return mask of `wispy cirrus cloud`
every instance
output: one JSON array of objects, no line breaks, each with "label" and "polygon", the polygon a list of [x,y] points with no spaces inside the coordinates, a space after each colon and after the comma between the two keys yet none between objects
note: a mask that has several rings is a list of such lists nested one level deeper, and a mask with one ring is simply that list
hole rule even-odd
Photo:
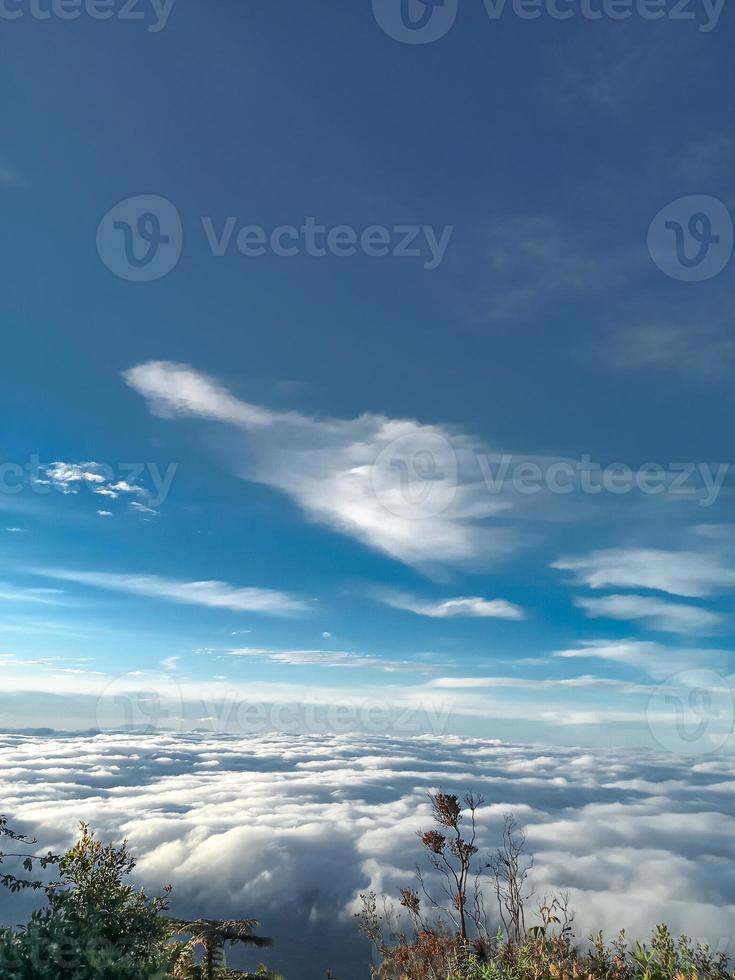
[{"label": "wispy cirrus cloud", "polygon": [[735,359],[735,342],[731,336],[731,325],[727,323],[707,329],[700,323],[688,325],[654,322],[614,331],[607,342],[596,345],[595,352],[611,368],[622,371],[654,369],[673,370],[702,377],[728,376]]},{"label": "wispy cirrus cloud", "polygon": [[595,588],[621,587],[626,588],[645,588],[693,598],[708,596],[735,586],[735,569],[725,555],[716,551],[672,550],[645,548],[615,548],[590,552],[585,555],[559,558],[550,567],[571,572],[576,583]]},{"label": "wispy cirrus cloud", "polygon": [[130,509],[141,514],[147,515],[147,518],[154,517],[158,517],[160,512],[154,508],[140,503],[137,501],[131,501],[130,505]]},{"label": "wispy cirrus cloud", "polygon": [[598,640],[582,641],[577,647],[558,650],[553,653],[553,657],[568,658],[591,658],[600,659],[637,666],[646,666],[667,654],[668,648],[656,642],[631,639],[616,641]]},{"label": "wispy cirrus cloud", "polygon": [[11,164],[5,159],[0,156],[0,185],[17,186],[21,186],[25,184],[25,179],[18,169]]},{"label": "wispy cirrus cloud", "polygon": [[114,573],[76,570],[60,568],[44,568],[35,570],[39,574],[56,579],[104,589],[185,604],[224,609],[239,612],[256,612],[280,615],[287,615],[306,611],[310,608],[308,602],[295,595],[274,590],[252,587],[241,588],[218,580],[192,581],[177,580],[155,575]]},{"label": "wispy cirrus cloud", "polygon": [[443,426],[367,413],[350,420],[312,418],[293,412],[273,412],[238,399],[216,381],[184,364],[156,361],[135,366],[123,374],[128,385],[146,399],[152,412],[158,416],[203,419],[234,426],[248,444],[234,465],[245,479],[275,488],[295,500],[309,519],[348,535],[403,562],[414,565],[426,563],[469,564],[506,554],[517,545],[517,535],[509,526],[488,526],[485,519],[507,512],[509,503],[489,496],[475,461],[481,447],[468,436],[456,433]]},{"label": "wispy cirrus cloud", "polygon": [[578,597],[573,601],[577,607],[583,609],[589,617],[622,620],[640,620],[655,630],[677,633],[716,632],[724,621],[724,617],[719,614],[697,606],[672,602],[657,597],[636,595],[610,595],[602,597]]},{"label": "wispy cirrus cloud", "polygon": [[657,642],[630,638],[619,640],[608,640],[604,639],[583,641],[575,647],[554,651],[553,656],[558,658],[602,660],[637,668],[657,679],[669,677],[676,672],[699,668],[732,672],[735,668],[735,654],[726,650],[700,648],[684,649],[672,647]]},{"label": "wispy cirrus cloud", "polygon": [[[42,667],[57,673],[90,674],[105,676],[102,672],[92,670],[82,665],[90,662],[91,658],[81,657],[50,656],[31,658],[20,657],[13,653],[0,653],[0,666],[10,669],[20,667]],[[72,665],[68,667],[57,667],[58,663],[68,663]]]},{"label": "wispy cirrus cloud", "polygon": [[[496,322],[505,323],[533,315],[541,309],[573,295],[589,295],[617,285],[627,278],[636,265],[635,257],[628,253],[610,250],[608,243],[582,241],[579,228],[571,229],[566,222],[550,214],[539,214],[513,218],[493,227],[489,238],[488,257],[492,273],[493,291],[488,300],[487,319]],[[605,261],[600,263],[599,252],[605,248]]]},{"label": "wispy cirrus cloud", "polygon": [[479,618],[496,618],[512,620],[525,619],[525,614],[521,607],[504,599],[488,599],[480,597],[461,597],[438,600],[424,600],[409,594],[389,591],[375,591],[373,597],[391,607],[412,612],[418,615],[433,618],[474,617]]},{"label": "wispy cirrus cloud", "polygon": [[650,686],[621,680],[590,675],[582,675],[568,678],[531,678],[502,676],[486,677],[442,677],[432,680],[428,686],[449,690],[494,689],[516,689],[539,690],[559,688],[607,688],[629,694],[641,694],[650,693]]},{"label": "wispy cirrus cloud", "polygon": [[246,657],[294,666],[310,666],[340,668],[358,668],[375,669],[391,672],[397,671],[422,672],[436,669],[436,665],[430,665],[419,660],[399,660],[346,651],[302,650],[274,650],[258,648],[238,648],[228,651],[228,655],[235,657]]},{"label": "wispy cirrus cloud", "polygon": [[[300,507],[305,517],[423,571],[446,567],[478,570],[514,553],[529,541],[528,521],[589,518],[594,507],[609,508],[612,492],[598,498],[596,489],[586,492],[584,460],[565,459],[552,454],[529,456],[503,452],[449,426],[366,413],[351,419],[319,418],[293,412],[275,412],[236,397],[218,381],[185,364],[151,360],[122,372],[126,383],[146,400],[152,413],[163,418],[198,419],[229,427],[231,434],[225,465],[248,481],[263,484],[286,495]],[[691,484],[686,491],[693,503],[716,500],[725,474],[721,469],[713,474],[704,466],[704,471],[689,474],[704,482],[705,498]],[[631,490],[641,494],[641,505],[659,508],[661,497],[643,491],[643,475],[629,469]],[[661,467],[661,494],[672,495],[674,475]],[[593,465],[588,472],[608,474],[608,469]]]},{"label": "wispy cirrus cloud", "polygon": [[63,590],[52,588],[34,588],[20,587],[0,581],[0,601],[37,603],[47,605],[58,605],[65,604],[65,600],[61,598],[64,594]]}]

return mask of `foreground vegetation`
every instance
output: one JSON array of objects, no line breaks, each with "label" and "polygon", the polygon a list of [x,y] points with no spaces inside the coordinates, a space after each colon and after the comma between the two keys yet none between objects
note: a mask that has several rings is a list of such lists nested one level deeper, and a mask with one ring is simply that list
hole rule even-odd
[{"label": "foreground vegetation", "polygon": [[[623,931],[610,943],[599,933],[591,938],[586,948],[579,948],[573,933],[574,916],[565,893],[537,901],[533,924],[526,923],[532,893],[528,883],[533,861],[526,854],[525,837],[510,815],[505,820],[501,846],[488,860],[478,858],[476,815],[484,801],[469,793],[462,802],[454,794],[431,794],[434,827],[418,835],[432,873],[430,883],[418,868],[415,888],[403,888],[396,903],[383,899],[380,907],[375,893],[364,894],[358,920],[362,932],[372,942],[376,955],[372,973],[375,980],[732,980],[726,956],[684,937],[675,941],[665,925],[657,927],[648,945],[629,946]],[[494,899],[494,915],[490,915],[484,905],[488,894]]]},{"label": "foreground vegetation", "polygon": [[[254,974],[226,968],[225,947],[236,942],[263,948],[272,944],[269,939],[255,935],[258,920],[184,920],[167,917],[169,887],[162,896],[150,897],[142,890],[135,890],[128,880],[136,864],[124,843],[118,847],[100,842],[86,825],[82,825],[78,842],[64,855],[49,854],[40,858],[20,850],[36,843],[9,830],[5,818],[0,817],[0,842],[9,841],[14,849],[10,855],[0,851],[0,883],[14,893],[26,890],[42,892],[46,901],[25,926],[16,930],[0,929],[0,977],[4,980],[174,980],[283,980],[261,966]],[[2,869],[6,857],[22,863],[23,877]],[[38,871],[52,869],[56,880],[38,876]]]},{"label": "foreground vegetation", "polygon": [[[725,956],[685,937],[675,940],[665,926],[658,926],[648,944],[630,947],[623,932],[612,942],[597,933],[583,949],[575,940],[568,898],[562,894],[536,902],[533,925],[526,921],[532,893],[528,884],[532,861],[525,853],[525,838],[511,817],[506,818],[501,846],[488,860],[478,858],[476,815],[483,801],[470,794],[462,801],[452,794],[432,794],[434,826],[418,836],[432,873],[429,880],[419,868],[414,888],[404,888],[395,902],[365,893],[358,925],[375,950],[373,980],[735,980]],[[8,841],[12,853],[0,853],[0,884],[14,893],[29,889],[43,893],[44,903],[24,927],[0,930],[0,979],[13,980],[284,980],[262,966],[253,973],[228,968],[224,951],[233,943],[266,948],[271,940],[256,934],[257,920],[181,920],[167,915],[170,889],[152,898],[128,882],[135,865],[126,845],[102,844],[84,824],[77,842],[65,855],[25,853],[34,842],[11,831],[0,816],[0,845]],[[10,857],[21,866],[13,875],[5,862]],[[494,902],[492,914],[484,907],[488,894]]]}]

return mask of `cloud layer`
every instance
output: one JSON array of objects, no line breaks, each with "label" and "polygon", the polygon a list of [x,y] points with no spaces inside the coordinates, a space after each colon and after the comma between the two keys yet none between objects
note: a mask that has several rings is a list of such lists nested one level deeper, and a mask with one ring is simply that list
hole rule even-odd
[{"label": "cloud layer", "polygon": [[[67,845],[80,818],[88,820],[108,838],[128,837],[140,860],[137,873],[151,889],[172,881],[176,914],[259,916],[277,944],[269,961],[293,980],[313,980],[331,968],[336,975],[367,979],[367,952],[358,938],[351,918],[359,892],[369,888],[391,893],[410,883],[419,852],[415,832],[430,825],[426,793],[437,786],[456,793],[473,787],[489,801],[479,821],[483,851],[497,845],[504,813],[512,810],[526,829],[536,861],[532,880],[538,894],[567,888],[577,913],[576,934],[582,940],[597,927],[639,936],[659,921],[723,947],[730,941],[735,902],[735,761],[714,756],[693,764],[669,754],[521,746],[484,739],[351,735],[178,735],[158,733],[31,738],[0,734],[0,796],[17,826],[37,834],[43,845]],[[13,897],[2,896],[4,918],[17,922]]]}]

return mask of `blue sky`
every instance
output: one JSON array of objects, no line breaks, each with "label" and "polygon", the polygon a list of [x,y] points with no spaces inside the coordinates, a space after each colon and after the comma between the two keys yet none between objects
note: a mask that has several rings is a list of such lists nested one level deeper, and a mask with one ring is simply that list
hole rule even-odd
[{"label": "blue sky", "polygon": [[[727,8],[714,26],[692,5],[698,19],[522,19],[509,10],[493,22],[481,2],[460,4],[454,26],[431,44],[403,44],[383,31],[369,4],[282,5],[175,3],[162,30],[140,21],[20,17],[5,24],[4,70],[19,94],[5,105],[0,154],[4,270],[2,571],[0,725],[76,727],[95,723],[97,694],[139,675],[188,706],[205,690],[217,699],[438,708],[451,728],[486,735],[605,742],[671,741],[670,692],[699,719],[698,690],[706,689],[714,706],[700,750],[721,747],[732,726],[734,533],[732,522],[731,247],[733,144],[729,94],[733,80]],[[140,195],[166,199],[180,223],[168,245],[182,250],[168,274],[141,283],[121,274],[122,223],[132,229]],[[302,227],[310,218],[357,241],[372,226],[391,254],[308,254],[301,237],[292,256],[274,254],[272,230]],[[713,220],[715,275],[688,282],[659,215],[681,225],[700,212]],[[243,225],[263,229],[266,255],[243,256],[234,243]],[[622,464],[599,493],[586,490],[610,464]],[[235,231],[224,255],[212,251],[230,217]],[[410,232],[420,255],[394,254]],[[181,716],[205,725],[212,714],[186,708]],[[652,256],[659,227],[665,255]]]}]

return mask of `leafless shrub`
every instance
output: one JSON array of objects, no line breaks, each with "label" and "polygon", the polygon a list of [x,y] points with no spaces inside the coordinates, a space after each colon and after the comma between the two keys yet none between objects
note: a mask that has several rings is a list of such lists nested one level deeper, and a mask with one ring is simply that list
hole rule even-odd
[{"label": "leafless shrub", "polygon": [[495,892],[500,916],[506,937],[510,943],[519,943],[526,935],[525,910],[525,903],[534,893],[528,889],[527,878],[533,866],[533,859],[526,854],[526,834],[518,826],[513,815],[508,813],[504,819],[502,843],[489,863],[488,868]]}]

